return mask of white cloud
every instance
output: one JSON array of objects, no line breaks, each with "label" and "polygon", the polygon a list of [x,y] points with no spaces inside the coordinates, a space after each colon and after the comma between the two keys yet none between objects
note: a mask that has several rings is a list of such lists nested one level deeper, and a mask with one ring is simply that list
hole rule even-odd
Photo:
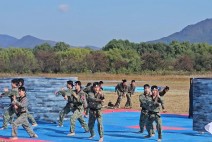
[{"label": "white cloud", "polygon": [[59,10],[60,12],[64,12],[64,13],[69,11],[69,6],[66,4],[60,4],[59,6]]}]

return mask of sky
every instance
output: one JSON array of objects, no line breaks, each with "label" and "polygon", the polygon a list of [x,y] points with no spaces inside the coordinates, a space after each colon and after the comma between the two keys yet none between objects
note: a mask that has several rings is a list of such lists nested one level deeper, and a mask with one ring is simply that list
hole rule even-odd
[{"label": "sky", "polygon": [[121,39],[139,43],[142,42],[154,40],[164,37],[176,32],[180,31],[187,26],[212,17],[212,0],[0,0],[0,34],[6,34],[18,38],[20,38],[26,35],[31,35],[42,39],[66,42],[67,43],[73,46],[87,46],[87,45],[99,47],[104,47],[111,39]]}]

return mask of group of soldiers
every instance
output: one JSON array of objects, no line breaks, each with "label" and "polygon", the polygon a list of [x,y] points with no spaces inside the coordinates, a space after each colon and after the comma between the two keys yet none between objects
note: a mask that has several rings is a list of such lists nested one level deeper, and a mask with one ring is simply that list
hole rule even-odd
[{"label": "group of soldiers", "polygon": [[[70,80],[71,81],[67,81],[67,89],[63,88],[55,92],[55,96],[62,96],[67,102],[64,108],[59,113],[58,127],[63,127],[64,118],[69,112],[73,112],[70,119],[70,128],[68,136],[75,136],[75,130],[76,120],[78,120],[84,129],[86,133],[91,133],[89,139],[93,139],[95,135],[94,130],[94,126],[96,119],[98,123],[98,132],[100,137],[99,142],[103,142],[104,130],[103,131],[102,112],[103,104],[105,101],[105,97],[103,91],[103,81],[96,82],[87,84],[83,90],[82,82],[78,81],[74,82]],[[18,116],[12,124],[12,139],[17,139],[17,127],[22,125],[28,133],[33,139],[38,137],[31,128],[28,120],[32,121],[32,126],[37,126],[37,123],[33,117],[28,111],[27,107],[28,103],[26,95],[26,90],[24,86],[24,79],[13,79],[11,82],[12,89],[8,90],[6,87],[0,97],[7,96],[11,98],[11,103],[9,107],[5,112],[3,116],[3,125],[0,130],[6,129],[9,122],[13,119],[14,115]],[[145,138],[149,138],[155,135],[154,131],[153,122],[156,122],[156,126],[158,133],[158,141],[161,141],[162,137],[162,128],[161,130],[162,121],[160,115],[160,106],[165,111],[163,100],[162,98],[169,89],[169,87],[164,87],[163,91],[159,91],[157,86],[151,86],[145,83],[144,88],[144,93],[139,96],[140,106],[142,108],[140,116],[139,124],[140,128],[140,133],[144,133],[144,127],[146,127],[148,134]],[[117,84],[115,88],[115,92],[117,93],[118,97],[114,106],[110,101],[107,105],[113,108],[120,108],[121,101],[124,97],[128,98],[124,108],[132,108],[132,104],[131,97],[134,94],[136,86],[135,84],[135,80],[132,80],[129,86],[127,84],[127,80],[123,79],[122,82]],[[83,117],[89,117],[87,124]]]},{"label": "group of soldiers", "polygon": [[[1,130],[7,129],[9,121],[12,125],[12,138],[10,139],[17,139],[17,132],[18,126],[22,125],[23,127],[27,132],[30,136],[32,138],[36,138],[38,137],[36,133],[34,132],[30,126],[28,119],[29,119],[34,127],[37,126],[37,123],[32,115],[29,113],[28,108],[28,102],[26,93],[26,89],[24,86],[24,79],[21,78],[17,79],[12,79],[11,82],[11,88],[13,89],[9,90],[8,88],[4,88],[4,92],[0,95],[0,97],[8,96],[10,98],[11,102],[8,108],[3,115],[3,125],[0,129]],[[13,121],[15,114],[17,118]]]},{"label": "group of soldiers", "polygon": [[[70,132],[67,136],[74,136],[75,134],[75,124],[76,120],[78,120],[86,132],[90,132],[91,135],[90,135],[89,139],[93,139],[95,135],[94,130],[94,126],[96,119],[98,123],[98,132],[100,137],[99,142],[103,142],[103,137],[104,133],[102,119],[102,107],[105,100],[101,85],[104,83],[102,81],[98,82],[94,82],[93,84],[87,84],[87,85],[83,92],[82,86],[80,81],[76,81],[74,84],[72,81],[67,81],[67,90],[63,88],[55,93],[57,95],[62,95],[67,102],[66,106],[65,106],[59,114],[59,116],[58,127],[62,127],[64,118],[69,112],[73,112],[72,113],[70,120]],[[89,114],[89,119],[87,124],[83,116],[85,110],[87,115]],[[73,90],[73,87],[75,87],[75,90]]]}]

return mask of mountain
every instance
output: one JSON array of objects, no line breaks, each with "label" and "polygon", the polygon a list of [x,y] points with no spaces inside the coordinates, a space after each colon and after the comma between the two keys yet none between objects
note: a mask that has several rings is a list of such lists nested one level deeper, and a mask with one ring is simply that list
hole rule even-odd
[{"label": "mountain", "polygon": [[15,38],[11,36],[7,35],[0,34],[0,47],[4,48],[11,47],[18,47],[29,48],[33,48],[37,45],[44,44],[42,43],[47,43],[53,46],[54,45],[57,43],[55,41],[45,40],[40,39],[29,35],[25,36],[20,39]]},{"label": "mountain", "polygon": [[165,43],[169,43],[173,41],[173,40],[181,42],[186,41],[188,41],[192,43],[200,43],[204,42],[210,44],[212,44],[212,19],[207,19],[192,25],[189,25],[183,29],[179,32],[174,33],[166,37],[164,37],[160,39],[152,41],[148,41],[151,43],[161,42]]}]

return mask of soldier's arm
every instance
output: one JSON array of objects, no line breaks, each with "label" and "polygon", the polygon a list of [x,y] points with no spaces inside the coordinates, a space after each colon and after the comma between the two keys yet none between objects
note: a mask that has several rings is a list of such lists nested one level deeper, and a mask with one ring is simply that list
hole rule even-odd
[{"label": "soldier's arm", "polygon": [[160,97],[161,96],[163,96],[169,91],[169,87],[167,85],[163,90],[159,92]]},{"label": "soldier's arm", "polygon": [[61,90],[57,92],[56,93],[57,96],[62,95],[64,97],[66,95],[66,91],[65,90]]},{"label": "soldier's arm", "polygon": [[131,94],[134,95],[135,91],[135,88],[137,87],[133,87]]},{"label": "soldier's arm", "polygon": [[28,105],[28,101],[26,97],[24,98],[23,98],[22,102],[18,102],[16,99],[11,103],[19,107],[27,107]]},{"label": "soldier's arm", "polygon": [[93,102],[101,102],[101,99],[99,99],[95,98],[93,94],[89,93],[88,96],[88,101]]},{"label": "soldier's arm", "polygon": [[118,83],[115,88],[115,92],[117,92],[118,87]]}]

